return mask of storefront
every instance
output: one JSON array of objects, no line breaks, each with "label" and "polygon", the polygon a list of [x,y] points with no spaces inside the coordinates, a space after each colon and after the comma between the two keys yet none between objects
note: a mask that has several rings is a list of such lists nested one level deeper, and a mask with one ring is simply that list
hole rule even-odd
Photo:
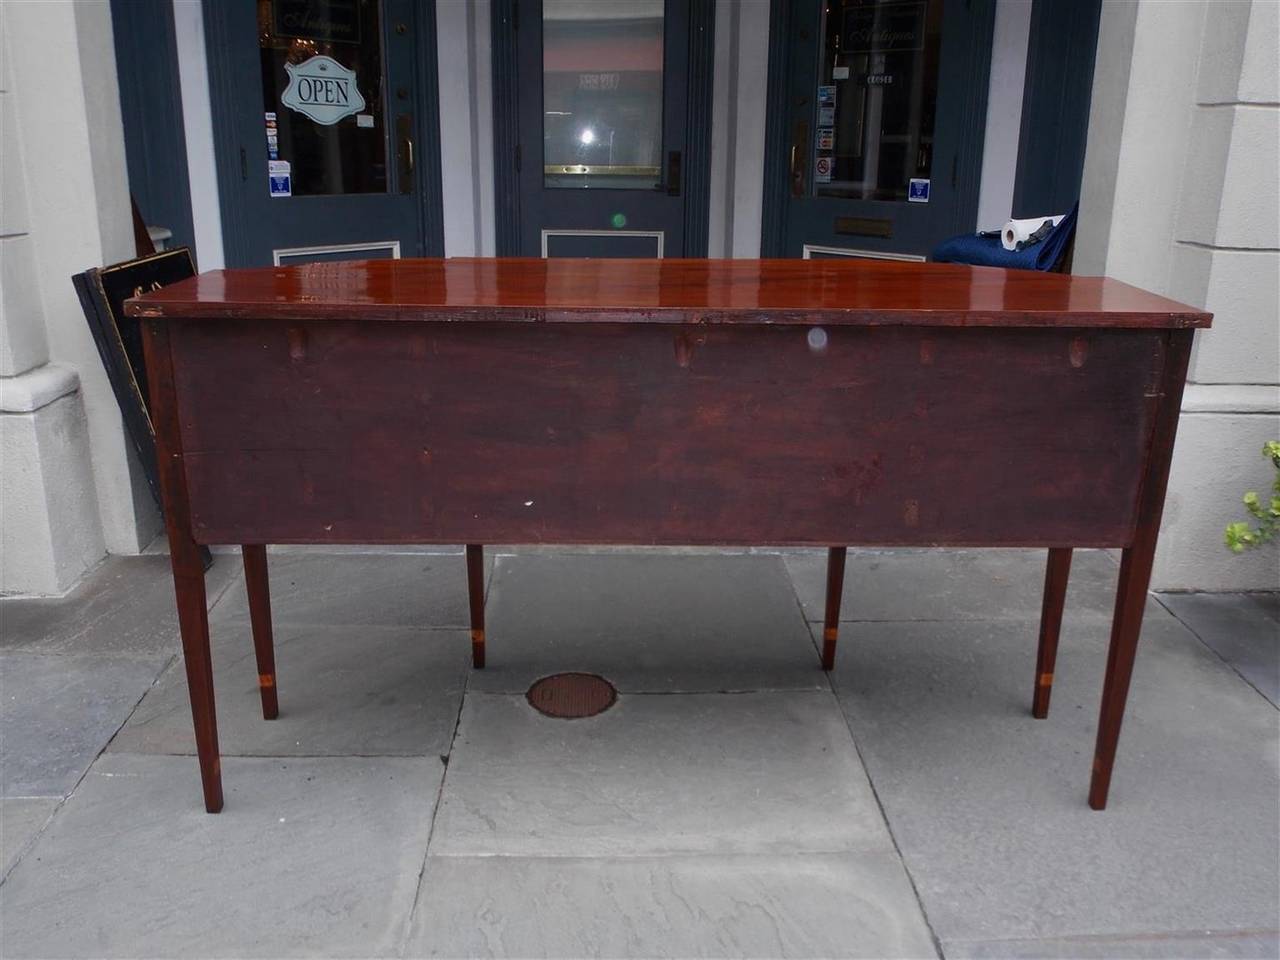
[{"label": "storefront", "polygon": [[[1100,3],[1044,4],[947,3],[942,0],[743,0],[497,0],[493,4],[414,3],[409,0],[285,0],[202,5],[203,40],[172,25],[165,0],[115,0],[116,48],[120,60],[154,65],[123,99],[132,189],[147,220],[174,229],[216,214],[221,250],[200,250],[201,260],[247,265],[345,257],[409,256],[464,252],[445,240],[459,218],[475,225],[469,252],[549,256],[706,256],[752,238],[768,255],[924,258],[938,241],[976,227],[983,198],[994,227],[1011,213],[1064,212],[1078,196]],[[216,182],[159,182],[154,174],[176,147],[176,132],[205,124]],[[210,103],[207,119],[189,106],[203,99],[183,81],[182,63],[203,63]],[[983,178],[986,156],[1007,169],[1006,179]],[[732,221],[731,239],[711,228]]]},{"label": "storefront", "polygon": [[6,552],[39,543],[36,560],[5,568],[3,592],[59,593],[105,552],[141,551],[159,528],[67,276],[131,256],[130,195],[147,221],[193,249],[199,269],[392,256],[737,256],[924,258],[939,240],[1020,215],[1059,213],[1081,201],[1074,270],[1109,274],[1218,312],[1214,330],[1199,340],[1172,486],[1159,585],[1216,588],[1266,585],[1269,569],[1220,555],[1220,532],[1244,487],[1266,485],[1254,448],[1274,432],[1277,412],[1276,203],[1276,150],[1276,4],[1253,2],[1163,4],[1149,0],[501,0],[113,0],[109,3],[4,3],[8,74],[4,86],[5,462],[6,539]]}]

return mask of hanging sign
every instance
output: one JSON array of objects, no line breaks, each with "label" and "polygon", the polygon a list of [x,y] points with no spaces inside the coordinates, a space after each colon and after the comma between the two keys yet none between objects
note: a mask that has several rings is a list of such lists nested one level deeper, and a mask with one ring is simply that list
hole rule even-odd
[{"label": "hanging sign", "polygon": [[290,79],[280,101],[289,108],[306,116],[318,124],[331,125],[348,116],[363,112],[367,103],[356,86],[356,73],[328,56],[317,55],[299,64],[284,64]]}]

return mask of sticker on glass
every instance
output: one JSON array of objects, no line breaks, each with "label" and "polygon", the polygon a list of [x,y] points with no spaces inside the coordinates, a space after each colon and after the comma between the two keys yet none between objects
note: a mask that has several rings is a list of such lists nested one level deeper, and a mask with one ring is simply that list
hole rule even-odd
[{"label": "sticker on glass", "polygon": [[909,180],[909,186],[908,201],[925,203],[929,202],[930,184],[930,179],[921,179],[913,178]]},{"label": "sticker on glass", "polygon": [[347,68],[328,56],[318,55],[298,64],[284,64],[290,80],[281,97],[281,103],[321,125],[331,125],[346,117],[363,112],[367,103],[357,88],[355,71]]},{"label": "sticker on glass", "polygon": [[835,121],[835,107],[824,106],[819,108],[818,113],[818,126],[833,126]]},{"label": "sticker on glass", "polygon": [[836,102],[836,89],[835,85],[820,85],[817,89],[817,100],[819,107],[834,107]]},{"label": "sticker on glass", "polygon": [[817,135],[817,141],[816,150],[829,151],[834,150],[834,129],[830,127],[818,128]]},{"label": "sticker on glass", "polygon": [[830,182],[832,179],[833,157],[828,156],[817,156],[815,163],[815,182]]},{"label": "sticker on glass", "polygon": [[356,117],[356,123],[358,128],[373,128],[375,125],[375,120],[373,114],[358,114]]},{"label": "sticker on glass", "polygon": [[291,197],[291,166],[288,161],[272,160],[268,163],[269,173],[269,193],[271,197]]}]

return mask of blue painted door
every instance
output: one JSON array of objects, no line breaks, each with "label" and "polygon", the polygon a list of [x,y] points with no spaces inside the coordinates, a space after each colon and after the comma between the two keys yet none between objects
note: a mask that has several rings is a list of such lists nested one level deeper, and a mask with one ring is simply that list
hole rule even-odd
[{"label": "blue painted door", "polygon": [[686,143],[689,123],[709,123],[709,117],[688,117],[689,0],[518,0],[516,30],[516,89],[498,93],[519,97],[517,160],[520,254],[532,256],[646,257],[685,255]]},{"label": "blue painted door", "polygon": [[939,240],[975,227],[993,17],[992,0],[796,0],[790,3],[786,57],[785,142],[773,147],[786,150],[786,183],[770,185],[785,192],[782,255],[809,257],[851,256],[923,259]]},{"label": "blue painted door", "polygon": [[438,164],[424,164],[424,159],[438,158],[434,95],[434,8],[406,0],[235,0],[204,5],[227,264],[241,266],[422,255],[439,252],[438,181]]}]

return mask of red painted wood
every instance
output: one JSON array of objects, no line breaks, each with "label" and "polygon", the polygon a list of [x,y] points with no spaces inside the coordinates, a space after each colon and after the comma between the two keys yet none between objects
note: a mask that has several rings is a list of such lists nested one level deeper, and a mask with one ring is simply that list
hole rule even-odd
[{"label": "red painted wood", "polygon": [[1132,537],[1137,490],[1154,410],[1149,393],[1160,375],[1164,332],[890,328],[830,330],[824,350],[812,350],[804,329],[772,327],[686,329],[644,325],[280,323],[171,323],[193,528],[199,542],[338,542],[730,544],[1072,545],[1124,546]]},{"label": "red painted wood", "polygon": [[857,325],[1138,327],[1159,328],[1208,326],[1211,315],[1111,279],[972,266],[849,259],[791,260],[580,259],[518,259],[380,260],[209,272],[127,302],[129,316],[198,318],[417,320],[427,319],[580,322],[623,320],[627,322]]}]

